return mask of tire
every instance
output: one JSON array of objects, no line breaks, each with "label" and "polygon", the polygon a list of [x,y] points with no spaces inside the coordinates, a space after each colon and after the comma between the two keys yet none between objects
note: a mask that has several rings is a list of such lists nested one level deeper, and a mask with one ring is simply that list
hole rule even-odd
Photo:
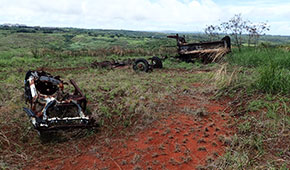
[{"label": "tire", "polygon": [[163,68],[163,65],[161,59],[159,57],[153,56],[151,59],[152,63],[152,67],[155,68]]},{"label": "tire", "polygon": [[137,59],[134,63],[133,66],[133,70],[137,72],[148,72],[149,70],[149,64],[147,60],[143,58],[139,58],[141,59]]}]

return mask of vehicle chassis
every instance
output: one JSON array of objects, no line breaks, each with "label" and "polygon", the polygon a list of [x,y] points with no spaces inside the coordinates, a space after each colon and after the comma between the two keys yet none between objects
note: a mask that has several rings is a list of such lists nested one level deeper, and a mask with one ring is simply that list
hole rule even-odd
[{"label": "vehicle chassis", "polygon": [[62,81],[59,76],[55,77],[43,71],[28,71],[26,75],[24,83],[25,85],[25,97],[26,101],[30,103],[30,108],[24,108],[24,110],[27,114],[29,118],[35,129],[39,131],[39,132],[49,130],[72,128],[89,127],[94,126],[93,124],[94,120],[88,116],[87,117],[84,113],[86,109],[87,102],[86,98],[81,91],[73,79],[69,81],[74,88],[74,94],[65,93],[63,90],[64,88],[64,84],[68,85],[69,84]]}]

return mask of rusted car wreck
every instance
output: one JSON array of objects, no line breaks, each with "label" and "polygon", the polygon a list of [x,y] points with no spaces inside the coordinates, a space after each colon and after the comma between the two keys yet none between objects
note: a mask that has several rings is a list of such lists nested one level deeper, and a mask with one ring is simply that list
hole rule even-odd
[{"label": "rusted car wreck", "polygon": [[74,93],[70,94],[64,91],[64,85],[69,85],[69,84],[61,80],[59,76],[54,76],[44,71],[28,71],[26,74],[24,83],[25,83],[25,95],[26,102],[28,102],[31,108],[23,108],[29,117],[31,122],[36,130],[40,132],[50,130],[70,128],[92,127],[96,125],[94,120],[85,114],[87,102],[86,98],[81,91],[77,85],[74,80],[70,80],[70,84],[74,87]]},{"label": "rusted car wreck", "polygon": [[223,57],[227,53],[231,52],[231,40],[229,36],[226,36],[219,41],[206,42],[194,43],[190,43],[186,42],[185,37],[181,37],[177,34],[173,36],[167,36],[168,38],[172,38],[176,39],[177,43],[177,50],[178,56],[175,57],[178,58],[182,60],[187,62],[191,62],[195,59],[201,59],[203,63],[208,63],[217,61]]}]

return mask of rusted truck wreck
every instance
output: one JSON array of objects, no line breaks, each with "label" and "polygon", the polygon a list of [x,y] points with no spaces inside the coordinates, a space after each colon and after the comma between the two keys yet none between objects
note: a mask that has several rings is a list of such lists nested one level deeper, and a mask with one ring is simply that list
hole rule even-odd
[{"label": "rusted truck wreck", "polygon": [[94,119],[91,118],[85,114],[87,102],[86,98],[81,91],[77,85],[73,80],[70,80],[71,85],[74,87],[74,93],[70,94],[64,91],[64,85],[69,85],[69,84],[61,80],[59,76],[53,76],[46,72],[42,71],[28,71],[26,74],[24,84],[25,82],[25,93],[24,95],[26,100],[29,104],[31,108],[23,108],[29,117],[31,122],[36,130],[40,132],[50,130],[80,127],[91,127],[96,126]]},{"label": "rusted truck wreck", "polygon": [[230,52],[231,52],[231,40],[229,36],[226,36],[219,41],[206,42],[194,43],[190,43],[186,42],[185,37],[181,37],[177,34],[173,36],[167,36],[168,38],[172,38],[176,39],[177,43],[177,50],[178,56],[175,57],[178,58],[182,60],[187,62],[191,62],[198,58],[202,60],[203,63],[207,63],[214,62],[219,60],[226,54]]}]

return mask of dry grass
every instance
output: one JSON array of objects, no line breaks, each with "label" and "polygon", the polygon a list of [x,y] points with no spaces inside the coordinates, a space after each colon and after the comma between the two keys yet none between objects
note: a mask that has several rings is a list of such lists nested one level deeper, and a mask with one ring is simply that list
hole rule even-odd
[{"label": "dry grass", "polygon": [[217,48],[219,49],[215,49],[215,51],[211,52],[209,50],[208,54],[209,52],[209,57],[212,61],[213,62],[218,62],[222,60],[229,51],[227,48]]},{"label": "dry grass", "polygon": [[229,49],[227,48],[217,48],[213,49],[210,49],[198,50],[182,52],[182,54],[189,55],[198,55],[204,57],[209,61],[214,62],[219,62],[224,58],[227,53],[229,53]]},{"label": "dry grass", "polygon": [[229,70],[229,65],[227,64],[222,64],[218,70],[217,70],[213,76],[212,80],[214,81],[219,88],[222,88],[227,87],[239,81],[238,72],[239,74],[240,68],[238,67],[233,69],[231,66]]}]

